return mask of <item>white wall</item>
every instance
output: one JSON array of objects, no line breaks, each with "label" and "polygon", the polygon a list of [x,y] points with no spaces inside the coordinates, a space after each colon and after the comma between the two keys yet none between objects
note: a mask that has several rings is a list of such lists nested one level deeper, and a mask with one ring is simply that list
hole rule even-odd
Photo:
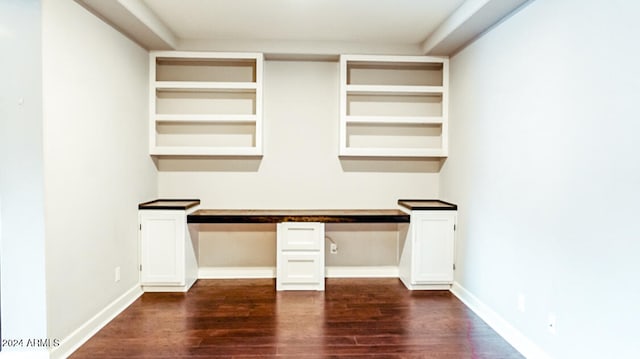
[{"label": "white wall", "polygon": [[[188,197],[201,198],[203,208],[288,208],[292,209],[363,208],[397,208],[397,200],[401,198],[432,198],[438,194],[438,175],[433,163],[420,160],[393,161],[375,160],[341,160],[338,156],[338,141],[339,67],[338,62],[266,61],[264,69],[264,157],[260,159],[184,160],[160,160],[159,193],[161,197]],[[228,238],[213,232],[201,234],[201,266],[235,266],[275,266],[275,235],[271,229],[253,231],[254,239],[246,239],[242,245],[237,240],[230,244]],[[342,251],[328,262],[340,265],[352,263],[360,265],[378,265],[395,259],[396,253],[388,251],[388,231],[383,230],[382,246],[372,245],[371,248],[379,248],[380,253]],[[388,253],[384,258],[378,258],[382,253]],[[252,253],[247,258],[241,253]]]},{"label": "white wall", "polygon": [[[65,339],[68,335],[138,283],[137,254],[137,204],[157,196],[156,170],[148,154],[147,142],[148,96],[148,56],[146,52],[73,1],[44,0],[43,8],[44,161],[45,165],[47,302],[49,337]],[[121,267],[121,280],[115,283],[115,267]]]},{"label": "white wall", "polygon": [[[0,225],[1,303],[2,339],[46,338],[45,257],[45,236],[43,166],[42,143],[42,97],[41,90],[42,78],[40,9],[40,1],[36,0],[0,1],[0,47],[2,51],[0,58],[0,152]],[[3,347],[3,354],[11,351],[38,350],[33,348]]]},{"label": "white wall", "polygon": [[[640,229],[640,159],[640,110],[640,49],[638,45],[640,3],[629,1],[536,0],[451,59],[451,149],[441,177],[441,198],[460,204],[457,282],[554,358],[628,358],[640,356],[640,343],[637,339],[637,323],[640,318],[640,280]],[[557,335],[550,334],[546,327],[549,312],[557,314]],[[524,314],[516,310],[519,293],[526,297]]]}]

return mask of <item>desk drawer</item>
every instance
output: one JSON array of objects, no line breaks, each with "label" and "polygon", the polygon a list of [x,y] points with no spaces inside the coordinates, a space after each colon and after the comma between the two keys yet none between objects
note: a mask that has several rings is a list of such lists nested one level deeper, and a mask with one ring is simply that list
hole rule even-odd
[{"label": "desk drawer", "polygon": [[280,245],[280,249],[284,251],[320,251],[323,245],[324,237],[324,223],[308,222],[284,222],[278,224],[278,240]]},{"label": "desk drawer", "polygon": [[277,278],[281,288],[279,289],[287,288],[287,285],[307,285],[312,287],[302,289],[316,289],[324,280],[324,269],[323,262],[320,257],[320,253],[316,252],[289,252],[281,254],[281,262],[278,268]]}]

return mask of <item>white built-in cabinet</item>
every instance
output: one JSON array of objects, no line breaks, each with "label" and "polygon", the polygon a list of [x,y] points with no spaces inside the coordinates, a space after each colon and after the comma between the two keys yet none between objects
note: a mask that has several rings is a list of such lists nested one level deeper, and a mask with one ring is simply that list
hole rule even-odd
[{"label": "white built-in cabinet", "polygon": [[263,55],[259,53],[229,53],[162,51],[151,51],[150,56],[150,154],[161,156],[257,156],[262,155],[262,106],[263,92],[262,87]]},{"label": "white built-in cabinet", "polygon": [[447,157],[448,139],[448,59],[442,57],[420,56],[393,56],[341,55],[340,60],[340,142],[339,155],[345,156],[420,157]]},{"label": "white built-in cabinet", "polygon": [[441,211],[435,210],[412,210],[411,215],[411,220],[401,255],[399,266],[400,278],[408,289],[449,289],[454,280],[455,262],[455,235],[457,211],[445,210]]},{"label": "white built-in cabinet", "polygon": [[140,264],[140,283],[144,291],[186,291],[196,282],[198,269],[197,258],[197,232],[192,236],[187,226],[187,212],[183,210],[164,210],[151,209],[147,210],[139,210],[139,242]]},{"label": "white built-in cabinet", "polygon": [[276,290],[314,290],[323,291],[325,287],[324,265],[325,261],[324,239],[325,235],[324,223],[312,222],[282,222],[277,224],[277,261]]},{"label": "white built-in cabinet", "polygon": [[[237,53],[162,51],[151,51],[150,56],[150,154],[158,156],[261,156],[263,152],[263,55],[259,53]],[[416,56],[340,55],[340,139],[339,156],[390,157],[446,157],[448,150],[448,59],[444,57]]]}]

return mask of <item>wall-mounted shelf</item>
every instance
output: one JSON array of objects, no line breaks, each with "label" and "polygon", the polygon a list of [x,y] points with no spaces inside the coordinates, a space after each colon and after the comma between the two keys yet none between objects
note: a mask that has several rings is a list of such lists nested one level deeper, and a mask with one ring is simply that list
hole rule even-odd
[{"label": "wall-mounted shelf", "polygon": [[262,87],[263,55],[258,53],[226,53],[158,51],[150,53],[150,154],[162,156],[262,156]]},{"label": "wall-mounted shelf", "polygon": [[340,156],[438,157],[446,157],[448,144],[447,139],[448,127],[447,123],[448,89],[448,59],[439,57],[417,56],[391,56],[341,55],[340,60]]}]

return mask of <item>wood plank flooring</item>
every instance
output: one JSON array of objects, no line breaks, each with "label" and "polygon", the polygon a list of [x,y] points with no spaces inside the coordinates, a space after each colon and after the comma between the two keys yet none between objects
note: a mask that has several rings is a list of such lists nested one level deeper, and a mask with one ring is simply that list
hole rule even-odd
[{"label": "wood plank flooring", "polygon": [[276,292],[274,280],[199,280],[188,293],[146,293],[74,353],[71,358],[298,358],[506,358],[524,358],[448,291],[409,291],[396,279],[327,279],[325,292]]}]

